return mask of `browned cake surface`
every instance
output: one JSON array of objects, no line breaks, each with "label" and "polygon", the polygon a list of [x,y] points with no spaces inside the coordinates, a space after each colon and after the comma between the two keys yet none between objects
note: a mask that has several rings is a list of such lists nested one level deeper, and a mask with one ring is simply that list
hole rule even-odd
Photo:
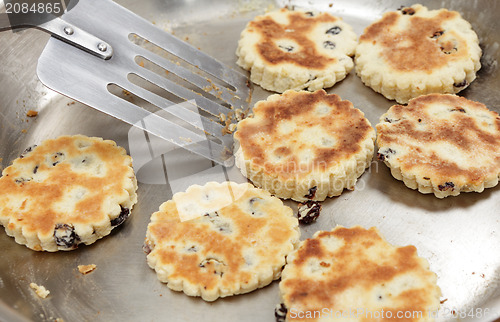
[{"label": "browned cake surface", "polygon": [[[182,290],[188,295],[199,296],[208,301],[235,294],[245,293],[266,285],[279,277],[287,254],[295,248],[299,238],[298,223],[290,208],[283,205],[282,201],[263,190],[255,188],[249,184],[221,183],[211,182],[204,186],[192,186],[185,192],[175,194],[173,199],[162,204],[159,211],[153,214],[147,232],[146,245],[151,251],[147,257],[149,265],[156,270],[159,279],[173,289],[178,291]],[[181,220],[179,210],[199,212],[198,218],[185,221]]]},{"label": "browned cake surface", "polygon": [[[336,58],[326,56],[321,54],[316,48],[316,44],[311,37],[310,32],[317,24],[337,22],[337,18],[327,13],[320,13],[314,16],[303,12],[295,12],[285,9],[281,9],[281,12],[288,12],[289,22],[286,24],[281,24],[277,22],[270,16],[262,16],[262,19],[249,22],[249,31],[258,33],[261,37],[261,42],[257,45],[258,52],[264,60],[271,64],[279,64],[284,62],[297,64],[297,65],[309,68],[320,69],[327,65],[335,62]],[[280,39],[289,39],[300,45],[297,51],[292,53],[286,52],[279,48],[276,41]],[[287,30],[292,30],[295,32],[287,32]]]},{"label": "browned cake surface", "polygon": [[[369,26],[360,38],[360,42],[369,42],[380,45],[383,49],[383,57],[394,69],[402,71],[432,71],[453,61],[459,60],[466,57],[470,54],[465,39],[452,31],[450,31],[451,35],[445,33],[446,28],[445,25],[447,21],[455,19],[460,16],[458,12],[445,10],[440,11],[435,17],[410,16],[412,8],[406,8],[401,12],[392,12],[386,13],[380,21]],[[399,20],[403,19],[403,15],[407,15],[409,26],[402,30],[397,34],[386,32],[387,30],[396,26],[399,24]],[[403,14],[407,9],[409,13]]]},{"label": "browned cake surface", "polygon": [[365,85],[382,94],[389,99],[393,99],[402,104],[406,104],[412,98],[432,93],[457,93],[468,87],[476,79],[476,73],[481,67],[480,58],[482,53],[477,35],[472,28],[471,24],[462,18],[458,12],[445,9],[429,10],[418,3],[410,7],[402,8],[397,11],[385,13],[382,18],[366,28],[356,49],[356,72]]},{"label": "browned cake surface", "polygon": [[381,122],[377,127],[378,132],[379,158],[399,168],[405,174],[428,180],[447,189],[456,188],[466,185],[477,185],[487,180],[498,177],[500,170],[500,118],[498,114],[487,109],[485,105],[454,95],[432,94],[411,100],[407,106],[395,105],[381,118]]},{"label": "browned cake surface", "polygon": [[[321,319],[295,318],[313,311],[323,312],[323,317],[329,314],[332,321],[336,314],[327,312],[349,312],[362,309],[366,312],[385,312],[385,316],[392,315],[395,319],[398,312],[422,312],[422,320],[428,320],[427,310],[438,308],[440,292],[436,284],[436,275],[428,270],[428,262],[418,256],[415,246],[394,247],[382,238],[376,228],[366,229],[359,226],[348,228],[338,226],[334,230],[317,232],[313,238],[303,241],[297,251],[289,255],[280,286],[283,300],[288,310],[287,320],[300,321],[317,321]],[[374,320],[360,314],[353,320],[357,321]],[[410,318],[405,321],[420,320],[417,318]]]},{"label": "browned cake surface", "polygon": [[299,10],[294,12],[284,8],[255,17],[246,26],[241,34],[236,53],[238,57],[237,64],[243,68],[250,71],[250,80],[264,89],[281,93],[289,89],[298,90],[306,89],[312,91],[330,87],[345,78],[354,65],[352,59],[357,43],[357,37],[352,28],[339,17],[335,17],[327,13]]},{"label": "browned cake surface", "polygon": [[[36,250],[57,250],[54,238],[57,238],[55,228],[73,232],[63,238],[68,244],[68,249],[75,248],[78,242],[90,243],[103,236],[108,234],[112,227],[122,223],[128,216],[130,208],[136,201],[136,185],[130,157],[123,148],[119,147],[112,141],[78,135],[74,136],[65,136],[45,141],[25,155],[15,160],[12,165],[4,170],[0,179],[0,219],[9,234],[15,235],[16,240]],[[58,244],[59,250],[65,246]],[[117,218],[120,214],[124,218]]]},{"label": "browned cake surface", "polygon": [[[248,118],[240,122],[235,136],[238,140],[243,151],[245,158],[251,161],[255,167],[263,168],[266,173],[273,173],[284,178],[300,175],[305,175],[313,169],[323,171],[361,151],[363,147],[361,143],[373,135],[373,129],[360,110],[354,108],[351,102],[342,99],[336,94],[327,94],[323,89],[313,93],[288,91],[279,98],[260,102],[254,106],[254,118]],[[302,154],[306,154],[312,158],[306,162],[301,158]],[[324,134],[318,138],[312,134]]]}]

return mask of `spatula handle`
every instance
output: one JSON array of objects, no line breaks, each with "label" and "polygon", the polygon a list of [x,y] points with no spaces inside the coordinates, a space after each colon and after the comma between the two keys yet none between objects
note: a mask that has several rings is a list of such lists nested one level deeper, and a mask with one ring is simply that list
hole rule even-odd
[{"label": "spatula handle", "polygon": [[75,26],[58,17],[54,17],[44,22],[38,23],[31,21],[14,24],[8,18],[7,14],[0,14],[0,31],[19,28],[34,27],[46,31],[56,38],[81,49],[89,53],[106,60],[112,57],[113,53],[113,50],[110,44]]},{"label": "spatula handle", "polygon": [[81,49],[106,60],[112,57],[113,51],[112,47],[106,42],[79,28],[59,18],[55,18],[36,27],[42,29],[48,32],[54,37],[66,42]]}]

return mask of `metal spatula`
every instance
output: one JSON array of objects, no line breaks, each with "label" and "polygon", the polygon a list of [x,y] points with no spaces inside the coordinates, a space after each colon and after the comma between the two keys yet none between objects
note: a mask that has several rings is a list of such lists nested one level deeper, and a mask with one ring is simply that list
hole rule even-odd
[{"label": "metal spatula", "polygon": [[[234,110],[247,108],[250,92],[247,77],[237,72],[113,2],[109,0],[80,0],[74,8],[63,15],[38,27],[50,31],[52,35],[38,61],[37,74],[43,84],[58,92],[126,122],[137,126],[157,136],[221,164],[231,162],[232,135],[223,135],[225,126],[216,121],[216,117]],[[151,109],[145,109],[116,95],[116,89],[135,95],[172,117],[163,117]],[[196,109],[186,108],[169,99],[169,95],[183,101],[195,102]],[[176,58],[171,60],[161,55],[164,50]],[[159,90],[166,91],[167,95],[158,94]],[[173,74],[177,75],[177,79],[168,78]],[[145,63],[155,68],[146,68]]]}]

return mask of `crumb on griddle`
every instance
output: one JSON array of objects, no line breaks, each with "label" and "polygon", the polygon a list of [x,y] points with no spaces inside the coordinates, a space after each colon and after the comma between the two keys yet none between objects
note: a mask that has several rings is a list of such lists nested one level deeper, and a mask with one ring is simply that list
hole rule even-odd
[{"label": "crumb on griddle", "polygon": [[32,282],[29,286],[30,286],[30,288],[34,290],[38,297],[39,296],[41,298],[45,298],[51,293],[45,287]]},{"label": "crumb on griddle", "polygon": [[38,114],[38,112],[33,110],[28,110],[26,114],[27,117],[36,117]]},{"label": "crumb on griddle", "polygon": [[91,264],[87,265],[78,265],[78,271],[84,275],[85,275],[95,270],[97,266],[94,264]]}]

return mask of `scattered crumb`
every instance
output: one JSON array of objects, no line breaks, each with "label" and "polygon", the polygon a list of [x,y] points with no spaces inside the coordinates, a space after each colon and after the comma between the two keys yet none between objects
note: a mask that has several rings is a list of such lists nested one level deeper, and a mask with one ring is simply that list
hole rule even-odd
[{"label": "scattered crumb", "polygon": [[144,67],[145,66],[144,61],[140,61],[139,64],[139,66]]},{"label": "scattered crumb", "polygon": [[222,113],[219,115],[220,122],[221,121],[223,123],[224,123],[226,119],[226,115]]},{"label": "scattered crumb", "polygon": [[330,3],[328,6],[331,8],[333,5],[333,3]]},{"label": "scattered crumb", "polygon": [[124,99],[128,100],[128,101],[133,103],[135,99],[134,94],[127,90],[123,89],[122,88],[122,92]]},{"label": "scattered crumb", "polygon": [[68,106],[73,105],[77,102],[73,101],[71,102],[70,102],[66,104]]},{"label": "scattered crumb", "polygon": [[445,303],[448,299],[443,299],[445,300],[441,300],[440,303],[441,304]]},{"label": "scattered crumb", "polygon": [[33,110],[28,110],[26,114],[27,117],[36,117],[38,114],[38,112]]},{"label": "scattered crumb", "polygon": [[24,135],[25,133],[26,135],[27,131],[26,129],[22,129],[21,131]]},{"label": "scattered crumb", "polygon": [[239,108],[235,110],[235,117],[237,121],[240,121],[244,119],[245,118],[245,114],[242,109],[239,109]]},{"label": "scattered crumb", "polygon": [[40,298],[46,298],[50,293],[44,286],[38,285],[34,283],[30,283],[30,289],[31,287]]},{"label": "scattered crumb", "polygon": [[192,143],[193,142],[191,138],[181,137],[178,138],[188,143]]},{"label": "scattered crumb", "polygon": [[480,274],[481,279],[482,278],[485,278],[485,275],[484,274]]},{"label": "scattered crumb", "polygon": [[96,269],[96,265],[94,264],[90,264],[88,265],[78,265],[78,271],[84,275],[85,275],[95,270]]},{"label": "scattered crumb", "polygon": [[224,127],[222,130],[222,135],[231,134],[232,132],[229,127],[232,123],[232,119],[233,119],[234,112],[231,111],[226,115],[225,120],[223,123]]}]

